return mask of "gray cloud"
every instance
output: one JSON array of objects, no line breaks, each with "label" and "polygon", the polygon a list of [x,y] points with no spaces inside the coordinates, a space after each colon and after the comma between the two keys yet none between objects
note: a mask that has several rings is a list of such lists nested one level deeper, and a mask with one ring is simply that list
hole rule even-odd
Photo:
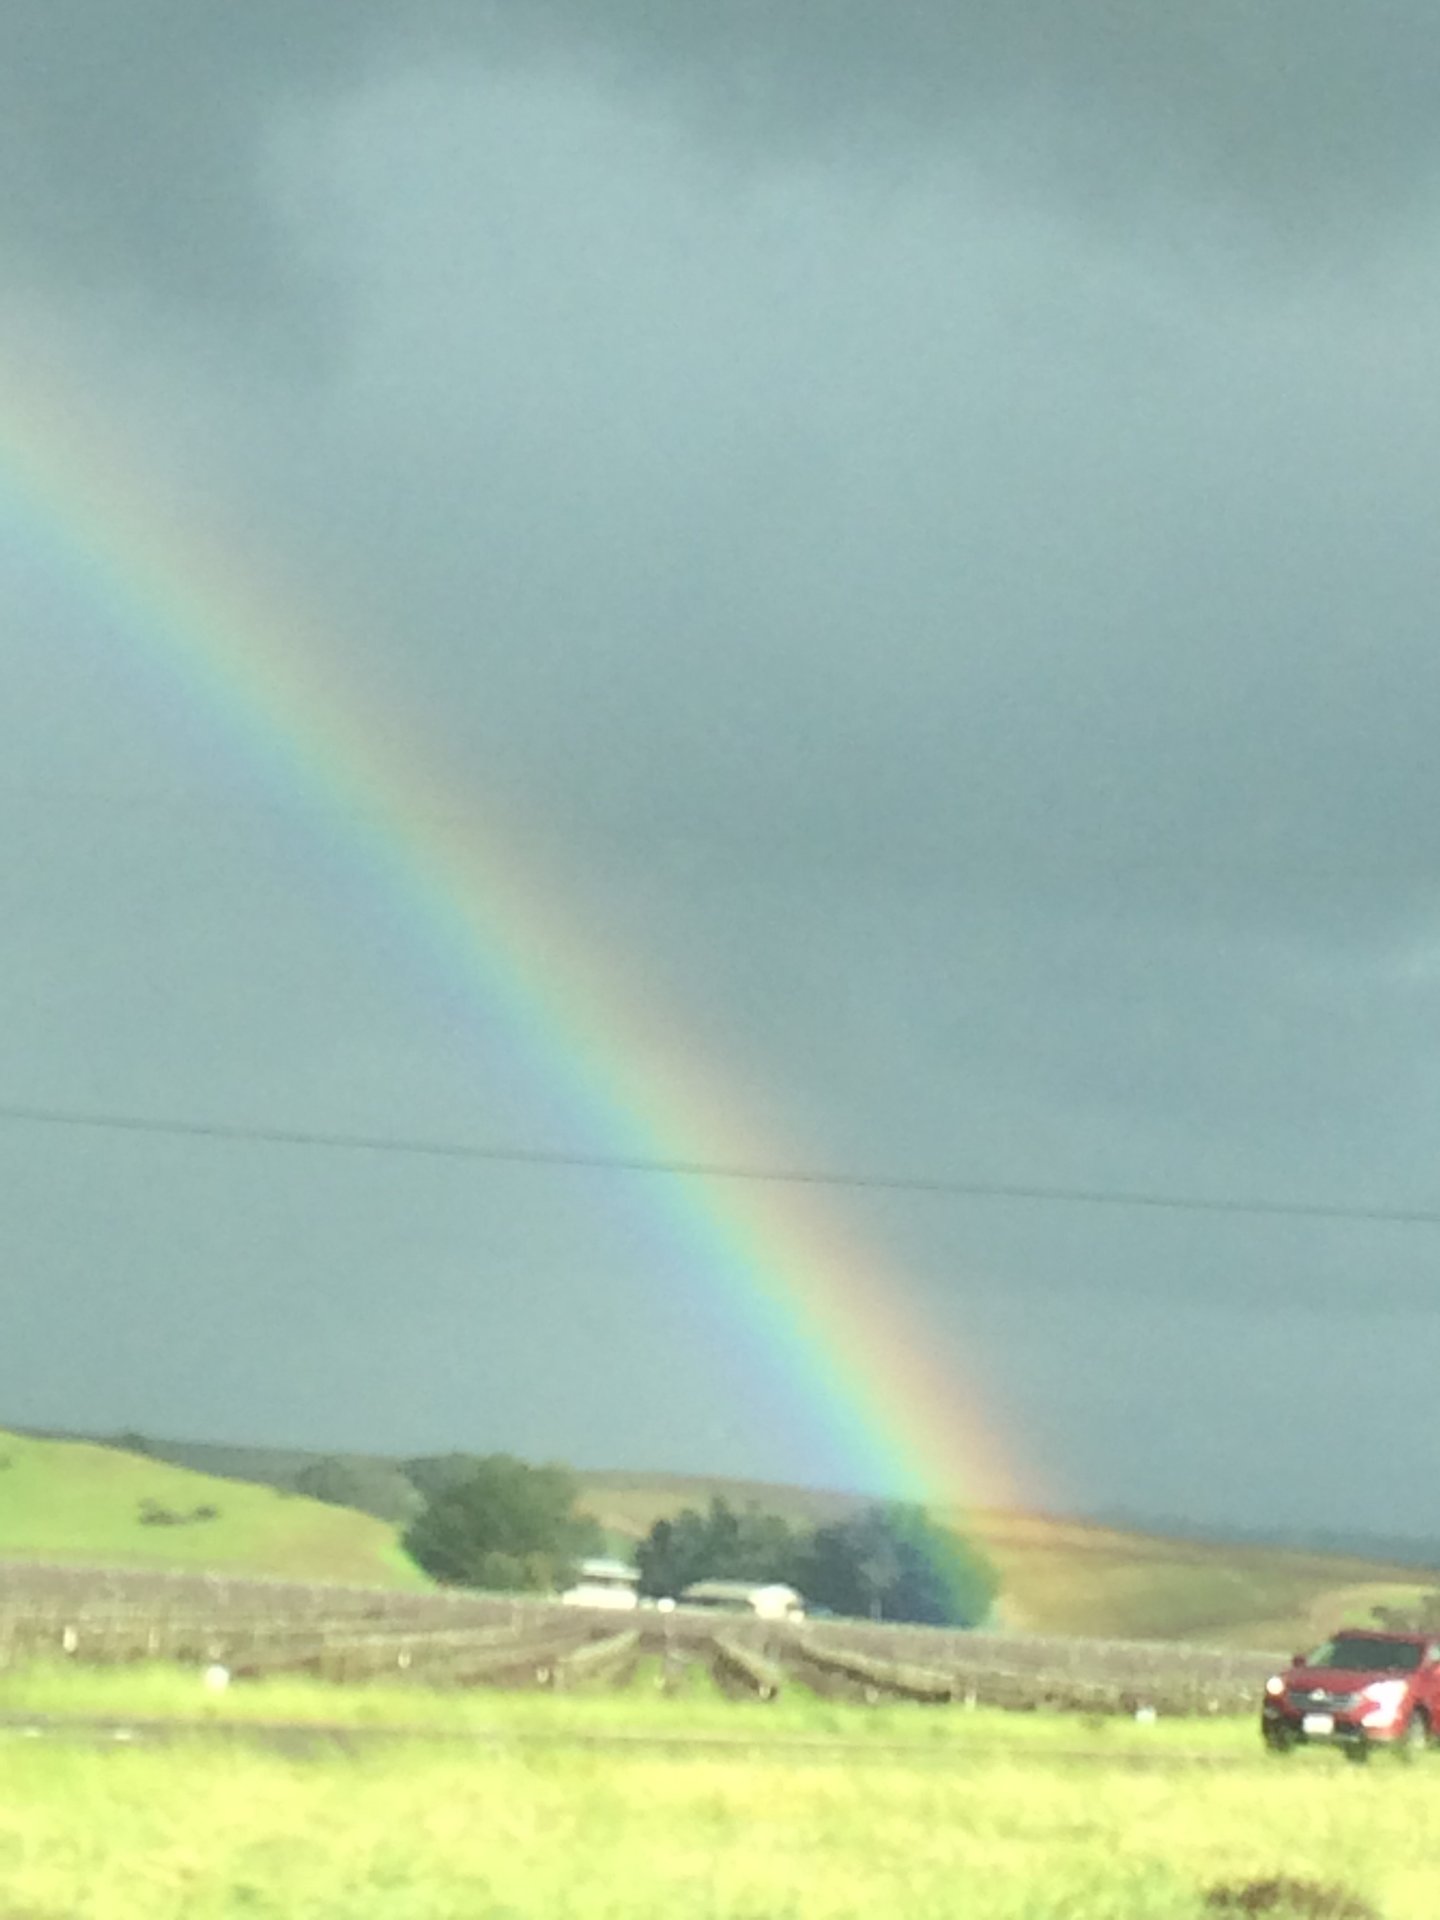
[{"label": "gray cloud", "polygon": [[[230,531],[237,561],[313,608],[335,677],[447,775],[455,820],[507,818],[520,861],[542,849],[578,951],[608,947],[705,1080],[714,1059],[793,1161],[1168,1191],[1402,1203],[1431,1196],[1440,800],[1434,764],[1437,231],[1427,84],[1440,38],[1429,8],[872,6],[655,8],[636,5],[131,7],[52,0],[7,11],[0,95],[12,309],[138,447],[137,472]],[[644,1187],[296,1167],[1,1137],[28,1318],[0,1381],[18,1417],[199,1428],[373,1445],[513,1444],[595,1460],[675,1463],[832,1478],[844,1465],[727,1318],[723,1277],[662,1231]],[[525,1049],[334,821],[320,823],[135,647],[134,625],[21,533],[0,548],[12,620],[0,654],[0,965],[6,1082],[21,1097],[339,1127],[592,1145],[605,1128]],[[1422,1234],[855,1197],[835,1209],[1034,1448],[1065,1497],[1258,1514],[1313,1497],[1302,1388],[1273,1391],[1273,1356],[1357,1340],[1374,1353],[1432,1299],[1436,1254]],[[1362,1407],[1326,1494],[1376,1524]],[[1132,1426],[1166,1380],[1164,1436],[1137,1465]],[[47,1371],[64,1329],[94,1330]],[[173,1351],[143,1329],[185,1324]]]},{"label": "gray cloud", "polygon": [[267,0],[237,10],[220,0],[149,0],[112,14],[81,0],[18,0],[6,10],[1,87],[8,242],[72,288],[102,300],[115,283],[257,317],[271,302],[322,293],[267,191],[270,150],[290,112],[338,95],[365,75],[405,68],[511,75],[540,67],[598,84],[647,111],[672,112],[738,161],[807,160],[863,172],[895,189],[935,150],[961,155],[1017,200],[1053,201],[1182,255],[1217,221],[1221,244],[1246,247],[1249,271],[1275,270],[1296,244],[1343,253],[1431,195],[1437,160],[1430,82],[1440,58],[1440,23],[1420,0],[1357,11],[1342,0],[1287,0],[1262,8],[1228,0],[1193,13],[1116,0],[1078,7],[1056,0],[1018,10],[999,0],[903,0],[882,10],[851,0],[819,8],[741,0],[710,8],[660,8],[645,0],[498,0],[486,7],[417,0],[401,21],[379,0],[316,0],[302,9]]}]

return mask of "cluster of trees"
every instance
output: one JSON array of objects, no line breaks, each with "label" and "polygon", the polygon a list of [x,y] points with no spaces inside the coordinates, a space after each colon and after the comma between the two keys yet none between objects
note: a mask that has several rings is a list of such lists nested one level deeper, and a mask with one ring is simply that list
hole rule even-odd
[{"label": "cluster of trees", "polygon": [[655,1523],[637,1551],[642,1593],[674,1597],[696,1581],[708,1579],[787,1583],[800,1590],[810,1607],[848,1616],[942,1625],[974,1626],[987,1618],[999,1589],[995,1568],[973,1544],[933,1519],[924,1507],[895,1503],[875,1503],[847,1518],[811,1529],[793,1526],[781,1517],[753,1507],[738,1511],[717,1497],[703,1513],[691,1508]]},{"label": "cluster of trees", "polygon": [[[987,1617],[999,1586],[993,1567],[973,1545],[914,1505],[878,1504],[816,1529],[793,1526],[782,1517],[753,1507],[737,1510],[718,1497],[702,1512],[691,1508],[654,1524],[635,1552],[643,1595],[675,1598],[694,1582],[709,1579],[792,1584],[813,1608],[848,1616],[960,1626],[978,1624]],[[562,1466],[531,1466],[509,1456],[447,1455],[407,1463],[407,1474],[423,1504],[404,1529],[404,1546],[419,1566],[444,1583],[504,1591],[552,1591],[569,1583],[580,1558],[604,1550],[604,1532],[579,1507],[581,1488],[575,1476]]]},{"label": "cluster of trees", "polygon": [[326,1457],[312,1461],[295,1473],[290,1483],[293,1491],[319,1501],[368,1513],[392,1524],[402,1525],[413,1519],[423,1507],[426,1498],[406,1466],[422,1466],[422,1462],[400,1464],[357,1457]]},{"label": "cluster of trees", "polygon": [[578,1560],[604,1545],[599,1524],[578,1511],[579,1483],[561,1466],[531,1466],[504,1454],[466,1461],[462,1457],[433,1462],[423,1507],[404,1533],[404,1546],[414,1560],[435,1578],[447,1584],[502,1591],[550,1591],[570,1583]]}]

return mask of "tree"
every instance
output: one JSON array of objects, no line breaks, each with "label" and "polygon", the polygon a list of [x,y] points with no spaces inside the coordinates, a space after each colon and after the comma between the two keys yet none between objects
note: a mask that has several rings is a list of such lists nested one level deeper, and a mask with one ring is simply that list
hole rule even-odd
[{"label": "tree", "polygon": [[933,1520],[924,1507],[896,1504],[873,1505],[847,1520],[819,1528],[813,1536],[799,1583],[809,1601],[843,1615],[938,1625],[974,1626],[986,1619],[1000,1587],[996,1571],[981,1551],[961,1536]]},{"label": "tree", "polygon": [[808,1540],[781,1517],[751,1506],[737,1513],[723,1498],[715,1497],[705,1514],[688,1507],[674,1517],[657,1520],[635,1552],[642,1594],[675,1597],[689,1585],[706,1578],[796,1583]]},{"label": "tree", "polygon": [[647,1597],[675,1597],[686,1587],[709,1573],[708,1538],[705,1517],[695,1510],[686,1508],[673,1519],[661,1518],[655,1522],[636,1550],[635,1561],[640,1577],[640,1592]]},{"label": "tree", "polygon": [[308,1463],[293,1476],[293,1490],[319,1501],[364,1512],[395,1524],[413,1519],[424,1502],[421,1495],[404,1472],[386,1462],[342,1457],[325,1457]]},{"label": "tree", "polygon": [[560,1466],[532,1466],[505,1454],[473,1459],[465,1473],[441,1485],[403,1535],[405,1548],[419,1565],[442,1583],[503,1591],[550,1590],[569,1581],[576,1561],[598,1545],[599,1530],[595,1522],[575,1511],[580,1486],[571,1472]]},{"label": "tree", "polygon": [[442,1491],[468,1478],[486,1457],[457,1452],[444,1454],[411,1458],[400,1463],[400,1470],[425,1501],[431,1501]]}]

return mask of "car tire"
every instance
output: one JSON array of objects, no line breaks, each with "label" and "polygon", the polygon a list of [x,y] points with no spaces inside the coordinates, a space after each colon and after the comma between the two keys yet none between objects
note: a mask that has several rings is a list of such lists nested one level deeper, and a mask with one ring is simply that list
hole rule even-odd
[{"label": "car tire", "polygon": [[1430,1750],[1431,1730],[1429,1719],[1423,1708],[1416,1708],[1409,1719],[1397,1747],[1400,1756],[1409,1763],[1423,1756]]},{"label": "car tire", "polygon": [[1363,1740],[1344,1745],[1343,1752],[1347,1762],[1358,1765],[1368,1763],[1371,1751],[1369,1742]]},{"label": "car tire", "polygon": [[1265,1730],[1262,1737],[1266,1752],[1279,1758],[1288,1756],[1293,1752],[1296,1742],[1293,1734],[1286,1729]]}]

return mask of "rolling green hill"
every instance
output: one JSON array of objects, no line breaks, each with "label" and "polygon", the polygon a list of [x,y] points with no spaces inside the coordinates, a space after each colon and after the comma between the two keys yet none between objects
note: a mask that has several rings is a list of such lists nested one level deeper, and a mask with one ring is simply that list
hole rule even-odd
[{"label": "rolling green hill", "polygon": [[[284,1493],[272,1487],[219,1479],[108,1446],[72,1441],[44,1440],[0,1430],[0,1559],[87,1562],[99,1565],[181,1567],[389,1587],[423,1587],[429,1583],[400,1550],[393,1529],[369,1516]],[[145,1512],[181,1516],[179,1523],[143,1519]],[[194,1518],[197,1509],[214,1509],[214,1518]]]},{"label": "rolling green hill", "polygon": [[[397,1545],[394,1528],[368,1515],[298,1497],[286,1490],[297,1472],[322,1456],[297,1450],[146,1440],[144,1456],[94,1442],[0,1435],[0,1544],[0,1557],[202,1567],[393,1586],[425,1584]],[[1270,1545],[1192,1539],[1044,1514],[978,1510],[962,1518],[1000,1570],[1003,1586],[1000,1623],[1018,1630],[1117,1638],[1164,1638],[1283,1651],[1312,1642],[1336,1625],[1368,1622],[1376,1604],[1403,1608],[1440,1584],[1440,1574],[1375,1558]],[[655,1519],[720,1495],[739,1508],[751,1503],[808,1526],[843,1517],[865,1503],[854,1495],[722,1478],[626,1472],[580,1473],[586,1508],[600,1521],[615,1551],[641,1538]],[[144,1526],[138,1516],[145,1499],[180,1512],[212,1504],[220,1518],[184,1526]],[[339,1457],[398,1470],[400,1463],[369,1455]]]}]

